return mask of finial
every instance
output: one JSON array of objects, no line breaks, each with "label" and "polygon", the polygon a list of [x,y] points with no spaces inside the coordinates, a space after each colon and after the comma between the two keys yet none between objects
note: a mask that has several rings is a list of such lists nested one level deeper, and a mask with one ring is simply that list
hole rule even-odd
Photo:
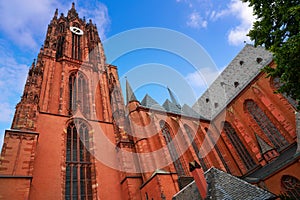
[{"label": "finial", "polygon": [[36,59],[34,59],[32,63],[31,69],[33,69],[35,67]]},{"label": "finial", "polygon": [[58,14],[58,10],[57,7],[54,14],[54,18],[57,18]]},{"label": "finial", "polygon": [[72,9],[75,9],[75,4],[76,3],[72,2]]}]

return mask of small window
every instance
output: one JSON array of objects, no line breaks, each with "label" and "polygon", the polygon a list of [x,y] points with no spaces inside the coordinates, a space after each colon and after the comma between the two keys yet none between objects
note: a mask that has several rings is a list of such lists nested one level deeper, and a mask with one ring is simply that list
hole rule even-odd
[{"label": "small window", "polygon": [[256,61],[258,64],[262,62],[263,59],[259,57],[255,59],[257,60]]},{"label": "small window", "polygon": [[235,88],[239,86],[239,82],[235,81],[237,82],[234,82],[234,84]]},{"label": "small window", "polygon": [[206,103],[208,103],[210,101],[209,98],[206,98]]},{"label": "small window", "polygon": [[220,82],[220,84],[222,87],[226,84],[224,82]]},{"label": "small window", "polygon": [[243,65],[244,63],[245,62],[241,60],[239,63],[241,64],[239,65]]},{"label": "small window", "polygon": [[214,106],[216,108],[219,106],[218,103],[215,103]]}]

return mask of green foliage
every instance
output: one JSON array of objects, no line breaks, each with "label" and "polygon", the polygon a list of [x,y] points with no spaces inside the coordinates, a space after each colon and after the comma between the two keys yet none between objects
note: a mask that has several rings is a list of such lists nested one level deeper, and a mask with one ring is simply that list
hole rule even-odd
[{"label": "green foliage", "polygon": [[[266,49],[271,51],[274,55],[274,60],[277,65],[276,70],[267,66],[264,70],[270,77],[279,77],[282,84],[278,92],[287,94],[299,102],[300,98],[300,0],[242,0],[244,2],[249,2],[249,6],[253,7],[253,13],[257,16],[257,20],[248,34],[254,42],[255,46],[260,45],[264,46]],[[300,110],[300,106],[298,103],[298,110]]]}]

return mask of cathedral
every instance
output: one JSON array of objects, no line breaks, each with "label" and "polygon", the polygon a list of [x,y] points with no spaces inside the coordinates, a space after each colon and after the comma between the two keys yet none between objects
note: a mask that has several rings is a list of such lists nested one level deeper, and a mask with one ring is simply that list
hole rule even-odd
[{"label": "cathedral", "polygon": [[5,131],[4,140],[0,160],[0,199],[56,200],[61,199],[144,200],[175,199],[274,199],[279,195],[286,194],[292,199],[300,199],[300,117],[296,110],[297,102],[288,96],[273,92],[281,85],[277,78],[269,78],[260,70],[265,66],[276,67],[271,53],[260,47],[256,47],[247,44],[203,94],[192,107],[178,103],[173,92],[169,89],[170,98],[160,105],[148,94],[141,100],[137,99],[130,85],[130,80],[126,80],[126,94],[122,94],[117,67],[106,62],[105,53],[95,24],[79,17],[73,3],[66,16],[55,11],[54,15],[48,26],[44,43],[36,59],[30,67],[22,96],[16,108],[11,128]]}]

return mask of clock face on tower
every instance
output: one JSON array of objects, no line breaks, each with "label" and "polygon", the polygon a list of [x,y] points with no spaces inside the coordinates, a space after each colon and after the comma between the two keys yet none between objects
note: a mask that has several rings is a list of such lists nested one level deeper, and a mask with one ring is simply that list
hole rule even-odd
[{"label": "clock face on tower", "polygon": [[70,26],[70,31],[77,35],[83,35],[83,32],[80,28],[76,27]]}]

